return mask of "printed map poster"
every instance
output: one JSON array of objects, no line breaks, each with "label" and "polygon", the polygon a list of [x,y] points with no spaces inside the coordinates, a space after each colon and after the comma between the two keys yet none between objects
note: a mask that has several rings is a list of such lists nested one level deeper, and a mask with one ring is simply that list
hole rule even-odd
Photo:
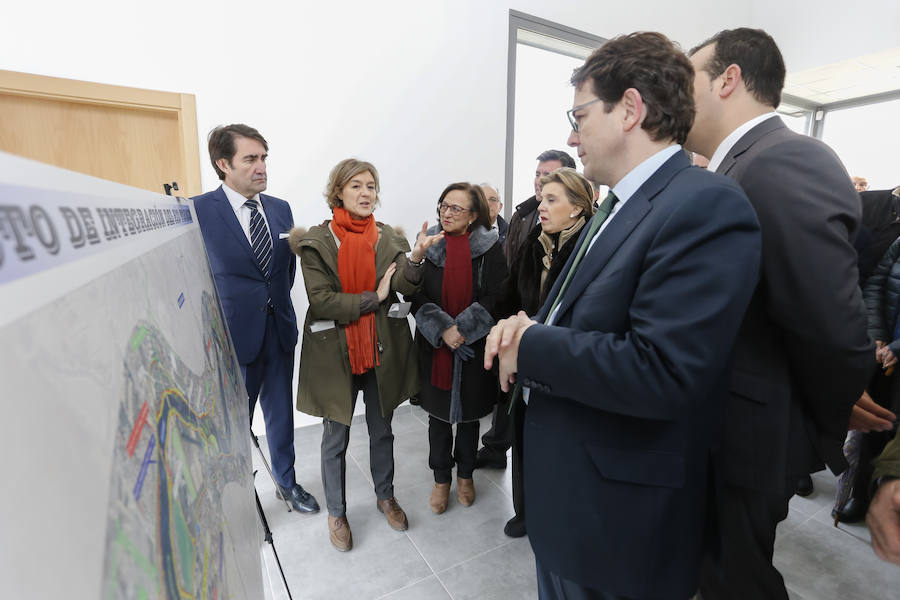
[{"label": "printed map poster", "polygon": [[5,447],[0,518],[0,598],[135,599],[242,599],[263,597],[260,551],[262,536],[254,499],[248,410],[240,369],[228,335],[191,202],[150,193],[0,153],[0,384],[3,412],[0,429]]}]

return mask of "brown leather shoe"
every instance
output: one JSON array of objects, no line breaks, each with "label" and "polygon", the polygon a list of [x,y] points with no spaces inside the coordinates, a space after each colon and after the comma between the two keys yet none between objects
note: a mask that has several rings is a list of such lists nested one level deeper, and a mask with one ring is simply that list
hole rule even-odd
[{"label": "brown leather shoe", "polygon": [[458,477],[457,479],[458,489],[458,499],[461,504],[467,507],[471,506],[475,500],[475,491],[473,479],[466,479]]},{"label": "brown leather shoe", "polygon": [[330,535],[330,541],[336,549],[342,552],[349,551],[352,547],[352,534],[346,516],[336,517],[328,515],[328,523]]},{"label": "brown leather shoe", "polygon": [[408,520],[406,514],[396,501],[395,496],[389,499],[383,500],[377,500],[376,504],[379,511],[383,513],[392,529],[399,531],[406,531],[408,528]]},{"label": "brown leather shoe", "polygon": [[450,483],[435,483],[432,493],[430,503],[432,511],[436,514],[441,514],[445,512],[448,506],[449,499]]}]

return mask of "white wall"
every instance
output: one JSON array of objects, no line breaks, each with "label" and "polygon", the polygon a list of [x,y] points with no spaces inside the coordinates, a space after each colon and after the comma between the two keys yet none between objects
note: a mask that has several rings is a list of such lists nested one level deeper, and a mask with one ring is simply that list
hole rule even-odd
[{"label": "white wall", "polygon": [[[185,2],[173,0],[137,3],[108,0],[73,2],[35,0],[4,5],[4,34],[0,38],[0,68],[98,82],[196,94],[204,190],[218,185],[205,153],[205,134],[218,123],[245,122],[258,128],[270,142],[269,192],[291,202],[297,224],[316,224],[329,216],[321,195],[331,166],[344,157],[355,156],[372,161],[381,172],[383,205],[375,215],[384,222],[403,225],[410,236],[425,218],[433,222],[436,197],[446,184],[459,180],[503,182],[504,167],[508,12],[511,8],[607,38],[634,30],[660,30],[688,47],[722,28],[749,24],[771,28],[781,45],[797,55],[798,68],[835,49],[825,37],[790,25],[758,5],[774,9],[813,4],[767,0],[696,0],[685,3],[657,0],[629,4],[575,0],[531,0],[484,2],[478,0],[428,1],[239,2],[231,0]],[[865,23],[880,33],[881,48],[895,45],[896,29],[870,16]],[[853,28],[845,33],[860,43],[845,48],[877,45],[867,31]],[[294,289],[299,319],[306,311],[305,295],[300,284]],[[896,17],[895,1],[879,2]]]}]

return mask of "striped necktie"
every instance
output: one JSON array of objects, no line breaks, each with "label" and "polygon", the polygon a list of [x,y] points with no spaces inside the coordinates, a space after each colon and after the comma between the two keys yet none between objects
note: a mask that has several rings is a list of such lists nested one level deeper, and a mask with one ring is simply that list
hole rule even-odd
[{"label": "striped necktie", "polygon": [[270,234],[265,221],[259,211],[258,206],[258,201],[254,199],[249,199],[243,205],[251,210],[250,227],[249,225],[251,247],[261,270],[265,277],[269,278],[272,253],[272,243]]},{"label": "striped necktie", "polygon": [[609,216],[618,199],[611,191],[600,205],[596,213],[592,219],[587,232],[576,254],[557,295],[549,311],[545,320],[545,324],[549,324],[550,320],[561,301],[563,296],[591,242],[599,229]]}]

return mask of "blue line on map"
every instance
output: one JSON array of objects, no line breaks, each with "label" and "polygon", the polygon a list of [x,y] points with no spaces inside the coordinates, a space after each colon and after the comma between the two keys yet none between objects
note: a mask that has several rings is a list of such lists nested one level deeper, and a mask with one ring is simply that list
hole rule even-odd
[{"label": "blue line on map", "polygon": [[184,293],[181,293],[178,298],[178,306],[180,309],[183,305],[185,301],[185,298]]},{"label": "blue line on map", "polygon": [[150,464],[154,461],[151,460],[152,453],[155,445],[155,437],[151,434],[136,484],[133,490],[133,494],[136,501],[139,499],[146,474]]}]

